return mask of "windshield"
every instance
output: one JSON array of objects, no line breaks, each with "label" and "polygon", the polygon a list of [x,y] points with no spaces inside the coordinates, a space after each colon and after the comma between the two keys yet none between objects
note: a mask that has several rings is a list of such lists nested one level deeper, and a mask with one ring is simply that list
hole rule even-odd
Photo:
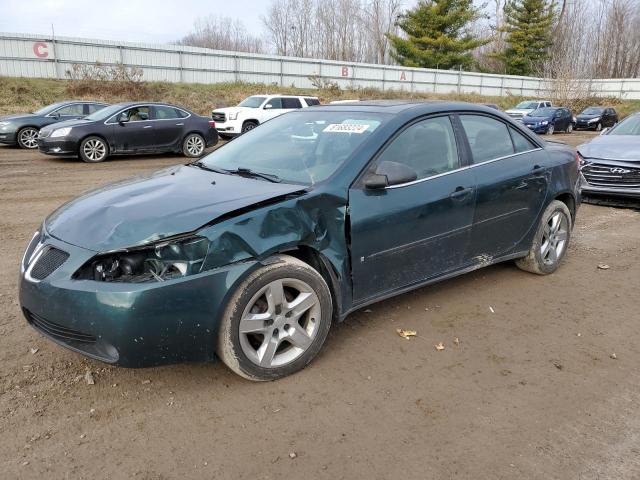
[{"label": "windshield", "polygon": [[64,103],[55,103],[50,105],[49,105],[38,110],[34,112],[33,113],[33,114],[38,115],[46,115],[56,109],[64,105]]},{"label": "windshield", "polygon": [[237,107],[259,108],[264,101],[265,101],[266,97],[258,96],[251,96],[242,101]]},{"label": "windshield", "polygon": [[595,107],[589,107],[582,112],[582,115],[599,115],[603,114],[603,108]]},{"label": "windshield", "polygon": [[526,101],[519,103],[516,107],[516,109],[534,109],[538,107],[538,102],[532,101]]},{"label": "windshield", "polygon": [[549,117],[554,115],[556,111],[556,109],[547,107],[543,108],[540,108],[533,111],[529,114],[529,116],[534,117]]},{"label": "windshield", "polygon": [[97,121],[104,120],[108,118],[119,111],[124,108],[122,105],[112,105],[101,109],[83,118],[86,120]]},{"label": "windshield", "polygon": [[255,172],[277,176],[284,182],[312,185],[327,179],[335,172],[387,117],[387,114],[358,112],[312,111],[306,108],[304,112],[299,111],[285,114],[267,122],[259,127],[244,134],[203,158],[202,164],[208,168],[229,170],[248,169]]},{"label": "windshield", "polygon": [[635,115],[628,117],[606,134],[610,135],[640,135],[640,115]]}]

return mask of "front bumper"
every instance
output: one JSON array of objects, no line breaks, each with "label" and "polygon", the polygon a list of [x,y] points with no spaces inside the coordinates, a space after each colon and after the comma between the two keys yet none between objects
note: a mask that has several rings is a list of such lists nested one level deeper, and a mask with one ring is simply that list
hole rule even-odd
[{"label": "front bumper", "polygon": [[593,185],[588,182],[582,173],[580,173],[580,188],[584,196],[593,196],[614,197],[625,198],[640,199],[640,188],[626,187],[600,186]]},{"label": "front bumper", "polygon": [[239,135],[242,130],[242,122],[237,120],[228,120],[224,122],[216,122],[216,129],[218,133],[223,135],[230,136]]},{"label": "front bumper", "polygon": [[527,128],[535,133],[545,133],[548,131],[549,125],[532,124],[528,124],[524,123],[525,127],[527,127]]},{"label": "front bumper", "polygon": [[[256,266],[256,261],[239,263],[183,278],[161,282],[134,284],[71,279],[74,272],[97,253],[58,240],[45,234],[42,238],[33,240],[28,248],[21,266],[19,289],[19,302],[27,320],[35,329],[60,345],[95,359],[126,367],[141,367],[190,361],[205,361],[214,358],[218,321],[224,310],[228,294],[243,275]],[[66,261],[42,280],[34,280],[31,273],[38,260],[35,256],[29,264],[29,258],[39,245],[50,246],[70,254]]]},{"label": "front bumper", "polygon": [[50,155],[61,155],[66,156],[78,154],[78,145],[76,141],[71,140],[64,138],[57,139],[59,138],[44,137],[46,138],[39,137],[37,141],[39,152]]},{"label": "front bumper", "polygon": [[589,130],[591,129],[596,130],[597,128],[598,122],[594,122],[590,123],[578,121],[575,125],[575,129],[584,129]]},{"label": "front bumper", "polygon": [[12,131],[4,130],[0,129],[0,143],[4,144],[13,145],[17,144],[17,133],[16,131]]}]

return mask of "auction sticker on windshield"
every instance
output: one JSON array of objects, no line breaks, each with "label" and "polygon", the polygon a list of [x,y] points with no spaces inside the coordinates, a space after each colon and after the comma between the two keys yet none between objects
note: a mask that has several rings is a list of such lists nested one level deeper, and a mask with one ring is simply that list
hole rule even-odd
[{"label": "auction sticker on windshield", "polygon": [[324,132],[337,133],[355,133],[360,134],[366,131],[370,126],[366,124],[348,124],[330,124],[322,130]]}]

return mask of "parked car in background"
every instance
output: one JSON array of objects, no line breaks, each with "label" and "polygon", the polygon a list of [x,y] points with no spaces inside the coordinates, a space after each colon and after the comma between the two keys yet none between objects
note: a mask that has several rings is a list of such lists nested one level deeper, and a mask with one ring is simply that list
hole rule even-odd
[{"label": "parked car in background", "polygon": [[580,198],[576,153],[565,145],[545,142],[505,115],[490,108],[466,103],[359,102],[303,109],[280,116],[226,144],[193,164],[181,165],[105,187],[67,203],[48,217],[29,243],[21,263],[20,304],[29,324],[54,341],[81,353],[112,364],[139,366],[220,358],[236,373],[252,380],[272,380],[301,370],[318,354],[333,323],[370,303],[502,261],[514,260],[521,269],[541,275],[555,272],[567,251]]},{"label": "parked car in background", "polygon": [[52,124],[71,119],[79,119],[95,112],[107,106],[105,103],[88,101],[65,101],[46,106],[41,109],[31,113],[23,114],[19,114],[0,117],[0,143],[12,145],[17,145],[25,149],[34,149],[38,147],[37,141],[38,133],[42,128]]},{"label": "parked car in background", "polygon": [[614,108],[608,107],[599,107],[588,107],[576,117],[576,129],[592,129],[600,132],[602,129],[611,127],[618,123],[618,115]]},{"label": "parked car in background", "polygon": [[229,138],[246,132],[269,120],[287,112],[320,104],[318,97],[306,96],[268,95],[255,95],[247,98],[235,107],[221,108],[212,111],[212,117],[215,122],[218,133],[224,138]]},{"label": "parked car in background", "polygon": [[595,196],[640,198],[640,112],[626,118],[614,127],[587,143],[580,145],[577,150],[581,160],[581,188],[586,195]]},{"label": "parked car in background", "polygon": [[540,108],[549,107],[553,106],[551,101],[545,100],[532,100],[520,102],[516,107],[506,110],[505,113],[513,118],[518,119],[522,118],[527,115],[531,113],[531,112]]},{"label": "parked car in background", "polygon": [[533,111],[528,115],[520,119],[526,127],[538,134],[546,134],[551,135],[556,132],[563,131],[561,132],[572,133],[574,126],[574,116],[568,108],[560,107],[544,107]]},{"label": "parked car in background", "polygon": [[103,161],[112,155],[169,152],[183,153],[186,157],[200,157],[206,148],[217,143],[218,138],[214,122],[208,118],[197,115],[183,108],[168,104],[143,102],[126,102],[112,105],[82,119],[62,122],[41,129],[37,141],[40,151],[45,154],[64,156],[77,156],[85,162],[94,163]]}]

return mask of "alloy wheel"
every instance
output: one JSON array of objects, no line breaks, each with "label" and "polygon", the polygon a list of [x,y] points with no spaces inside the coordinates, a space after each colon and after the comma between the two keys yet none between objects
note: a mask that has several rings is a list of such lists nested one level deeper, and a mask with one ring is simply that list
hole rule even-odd
[{"label": "alloy wheel", "polygon": [[84,143],[83,148],[83,152],[86,157],[91,161],[97,162],[103,160],[106,155],[106,145],[101,140],[97,139],[90,139]]},{"label": "alloy wheel", "polygon": [[547,132],[548,135],[553,135],[554,133],[554,125],[552,124],[550,125],[549,126]]},{"label": "alloy wheel", "polygon": [[37,148],[37,144],[38,130],[34,128],[26,128],[21,130],[19,134],[19,144],[25,148],[32,149]]},{"label": "alloy wheel", "polygon": [[251,362],[263,368],[275,368],[289,363],[297,359],[310,347],[318,332],[322,313],[319,298],[312,288],[306,282],[292,278],[285,278],[270,282],[256,293],[248,303],[242,315],[239,325],[240,342],[243,352]]},{"label": "alloy wheel", "polygon": [[602,124],[599,122],[596,126],[596,131],[598,131],[598,132],[602,130]]},{"label": "alloy wheel", "polygon": [[205,148],[203,139],[197,135],[192,135],[187,139],[186,146],[188,153],[193,156],[196,157],[201,155]]},{"label": "alloy wheel", "polygon": [[244,133],[253,129],[257,127],[257,125],[256,124],[252,122],[249,122],[242,126],[242,133]]},{"label": "alloy wheel", "polygon": [[552,265],[556,264],[563,254],[566,247],[566,243],[568,236],[569,222],[565,215],[557,210],[550,218],[544,228],[540,249],[540,253],[543,261],[546,265]]},{"label": "alloy wheel", "polygon": [[569,133],[569,134],[573,132],[573,124],[569,124],[569,126],[567,128],[567,133]]}]

